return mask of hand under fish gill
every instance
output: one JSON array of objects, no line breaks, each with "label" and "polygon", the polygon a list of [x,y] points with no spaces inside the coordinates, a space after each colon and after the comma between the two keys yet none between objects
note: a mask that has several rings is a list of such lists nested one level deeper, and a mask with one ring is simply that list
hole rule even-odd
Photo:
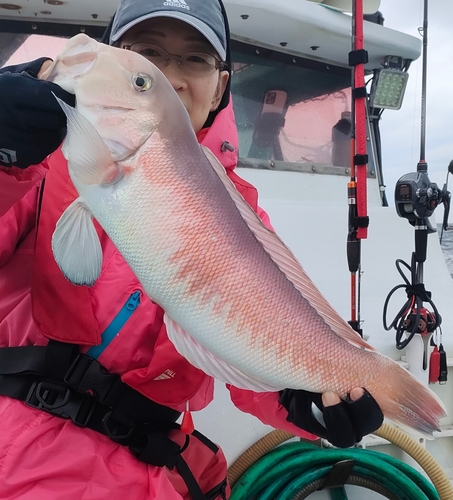
[{"label": "hand under fish gill", "polygon": [[359,336],[338,314],[317,289],[292,253],[276,235],[267,229],[233,186],[215,156],[198,144],[187,113],[178,96],[161,72],[145,59],[134,53],[98,44],[82,34],[72,38],[49,70],[49,79],[76,95],[76,109],[61,103],[68,117],[68,132],[63,151],[68,161],[70,175],[79,195],[63,214],[57,225],[53,240],[54,255],[64,275],[75,284],[93,285],[102,268],[101,246],[92,222],[93,216],[114,243],[142,284],[147,294],[165,310],[168,336],[182,355],[205,372],[232,385],[256,391],[278,391],[287,388],[323,393],[331,391],[344,398],[354,387],[363,387],[376,399],[386,418],[430,436],[439,426],[439,421],[445,414],[444,406],[437,396],[393,360],[379,353]]}]

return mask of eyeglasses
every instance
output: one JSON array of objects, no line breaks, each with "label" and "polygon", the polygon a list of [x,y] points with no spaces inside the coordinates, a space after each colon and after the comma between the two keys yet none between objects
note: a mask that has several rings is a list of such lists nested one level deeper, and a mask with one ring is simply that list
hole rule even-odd
[{"label": "eyeglasses", "polygon": [[131,50],[141,55],[150,61],[159,68],[162,68],[169,65],[171,59],[175,60],[181,70],[187,74],[196,75],[208,75],[213,73],[218,69],[223,70],[227,65],[211,54],[202,52],[188,52],[181,55],[171,54],[161,47],[148,43],[139,42],[129,45],[123,45],[122,49]]}]

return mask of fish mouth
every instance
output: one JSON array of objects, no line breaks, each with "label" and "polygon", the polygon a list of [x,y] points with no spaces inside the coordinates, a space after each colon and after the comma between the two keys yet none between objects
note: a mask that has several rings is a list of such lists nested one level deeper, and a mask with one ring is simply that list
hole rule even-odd
[{"label": "fish mouth", "polygon": [[86,106],[89,108],[95,111],[105,111],[113,113],[121,113],[125,112],[136,111],[136,109],[134,108],[124,106],[112,105],[93,105],[91,106]]}]

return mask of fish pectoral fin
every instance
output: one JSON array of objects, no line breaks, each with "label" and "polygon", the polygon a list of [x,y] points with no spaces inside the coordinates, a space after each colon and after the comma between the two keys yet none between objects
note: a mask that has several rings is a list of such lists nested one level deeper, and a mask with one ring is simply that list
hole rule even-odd
[{"label": "fish pectoral fin", "polygon": [[65,277],[75,285],[93,285],[100,274],[102,263],[102,251],[98,235],[94,226],[91,213],[81,198],[77,198],[64,212],[58,221],[51,242],[53,254],[57,263]]},{"label": "fish pectoral fin", "polygon": [[62,149],[63,154],[68,161],[68,165],[69,171],[72,177],[86,185],[96,184],[97,185],[105,185],[110,184],[118,180],[122,177],[122,169],[113,159],[109,149],[91,122],[75,109],[68,105],[54,94],[55,97],[65,113],[67,118],[67,134]]},{"label": "fish pectoral fin", "polygon": [[242,217],[263,248],[279,268],[310,305],[327,324],[335,335],[359,348],[374,351],[375,349],[368,343],[344,321],[320,292],[305,271],[300,263],[289,248],[284,243],[276,233],[267,228],[259,217],[241,195],[227,175],[225,169],[211,151],[203,145],[202,147],[211,164],[226,188]]},{"label": "fish pectoral fin", "polygon": [[203,347],[178,324],[165,313],[164,320],[168,337],[175,347],[177,351],[193,365],[207,374],[225,383],[231,384],[238,388],[250,390],[257,392],[275,392],[283,389],[283,387],[277,387],[254,378],[246,374],[240,370],[230,365]]}]

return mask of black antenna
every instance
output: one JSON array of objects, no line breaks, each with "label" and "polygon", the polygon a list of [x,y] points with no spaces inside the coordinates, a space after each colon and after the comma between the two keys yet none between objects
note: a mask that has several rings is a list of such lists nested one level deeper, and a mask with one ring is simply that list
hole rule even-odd
[{"label": "black antenna", "polygon": [[427,83],[427,57],[428,35],[428,0],[424,0],[424,14],[423,27],[421,30],[423,37],[423,47],[422,70],[422,89],[421,112],[421,128],[420,151],[420,160],[417,166],[417,172],[427,172],[427,167],[425,146],[426,142],[426,105]]},{"label": "black antenna", "polygon": [[[430,183],[427,176],[428,166],[426,159],[426,105],[427,83],[427,59],[428,37],[428,0],[424,0],[424,9],[422,33],[423,39],[422,74],[421,116],[420,158],[417,166],[417,172],[426,177],[426,183]],[[417,275],[419,282],[423,283],[423,263],[426,259],[428,230],[428,220],[424,217],[417,217],[414,224],[415,230],[415,259],[418,264]]]}]

